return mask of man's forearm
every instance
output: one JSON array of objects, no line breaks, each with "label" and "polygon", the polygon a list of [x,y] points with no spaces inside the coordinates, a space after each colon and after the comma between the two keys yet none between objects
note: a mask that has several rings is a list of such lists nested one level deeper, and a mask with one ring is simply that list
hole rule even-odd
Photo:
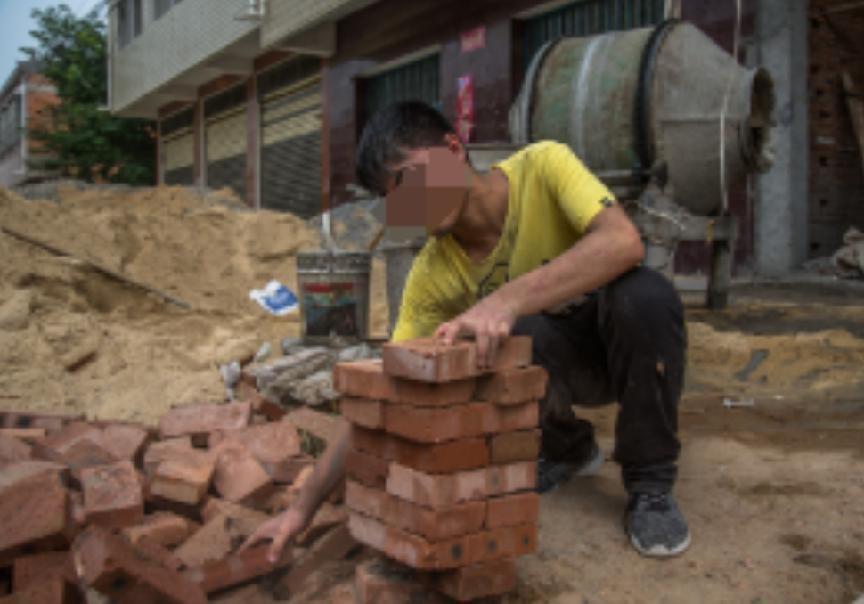
[{"label": "man's forearm", "polygon": [[641,242],[634,238],[633,233],[624,232],[612,234],[597,231],[589,233],[569,250],[545,265],[523,275],[500,288],[494,295],[501,296],[511,307],[517,317],[549,310],[608,283],[635,266],[641,261],[643,253]]},{"label": "man's forearm", "polygon": [[296,505],[303,512],[312,515],[322,502],[339,483],[344,476],[345,462],[350,440],[350,427],[346,420],[342,420],[339,431],[335,439],[328,446],[316,464],[312,474],[299,495]]}]

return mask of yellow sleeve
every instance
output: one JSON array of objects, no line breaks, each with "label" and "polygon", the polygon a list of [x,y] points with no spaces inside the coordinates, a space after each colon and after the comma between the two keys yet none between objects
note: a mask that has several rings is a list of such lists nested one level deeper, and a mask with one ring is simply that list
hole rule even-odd
[{"label": "yellow sleeve", "polygon": [[418,259],[414,262],[407,278],[403,292],[397,321],[391,338],[393,342],[431,336],[440,324],[447,321],[449,317],[435,306],[431,292],[425,285],[430,281],[428,274],[424,279],[424,262]]},{"label": "yellow sleeve", "polygon": [[584,234],[591,222],[602,210],[615,202],[614,196],[604,184],[581,162],[567,145],[559,143],[549,143],[543,151],[542,168],[546,183],[551,193],[573,227],[580,236]]}]

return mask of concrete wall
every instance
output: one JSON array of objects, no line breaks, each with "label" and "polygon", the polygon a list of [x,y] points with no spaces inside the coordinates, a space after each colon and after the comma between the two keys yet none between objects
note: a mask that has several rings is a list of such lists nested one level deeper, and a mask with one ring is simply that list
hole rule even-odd
[{"label": "concrete wall", "polygon": [[[143,32],[122,49],[117,46],[117,35],[113,36],[113,49],[111,65],[111,110],[122,115],[150,117],[135,109],[134,104],[144,96],[155,91],[249,34],[257,31],[259,22],[234,18],[245,4],[236,0],[185,0],[174,6],[155,22],[145,10]],[[111,27],[116,31],[117,12],[115,8],[111,12]],[[148,1],[144,6],[152,6]]]},{"label": "concrete wall", "polygon": [[755,267],[758,273],[765,275],[781,275],[800,265],[807,258],[808,242],[808,170],[809,166],[807,64],[808,53],[807,30],[807,2],[803,0],[759,0],[756,22],[756,43],[759,61],[774,77],[777,103],[774,143],[776,157],[773,169],[757,179],[757,202],[755,210]]}]

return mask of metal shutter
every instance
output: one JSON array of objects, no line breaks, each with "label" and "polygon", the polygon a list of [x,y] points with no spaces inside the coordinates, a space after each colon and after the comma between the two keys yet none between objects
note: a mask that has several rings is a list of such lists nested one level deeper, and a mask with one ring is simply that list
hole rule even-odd
[{"label": "metal shutter", "polygon": [[547,42],[562,37],[578,37],[642,27],[658,24],[664,19],[665,0],[581,0],[527,20],[524,25],[523,63],[527,67],[536,52]]},{"label": "metal shutter", "polygon": [[246,124],[245,88],[240,86],[209,99],[205,103],[206,143],[205,148],[207,168],[207,186],[212,189],[228,187],[241,199],[245,199],[246,186],[245,181],[247,135]]},{"label": "metal shutter", "polygon": [[419,100],[440,109],[440,59],[437,53],[368,78],[363,83],[363,123],[378,110],[392,103],[411,100]]},{"label": "metal shutter", "polygon": [[164,183],[170,185],[192,185],[194,181],[194,135],[193,130],[194,110],[190,108],[179,112],[161,121],[159,127],[162,148],[161,155],[163,178]]},{"label": "metal shutter", "polygon": [[320,78],[315,78],[300,85],[283,87],[266,95],[262,103],[261,170],[261,206],[270,209],[288,211],[305,218],[316,215],[321,209],[321,125],[322,98]]},{"label": "metal shutter", "polygon": [[244,107],[239,110],[213,117],[207,121],[206,134],[207,182],[208,188],[215,189],[230,187],[239,198],[245,199],[246,137],[246,116]]}]

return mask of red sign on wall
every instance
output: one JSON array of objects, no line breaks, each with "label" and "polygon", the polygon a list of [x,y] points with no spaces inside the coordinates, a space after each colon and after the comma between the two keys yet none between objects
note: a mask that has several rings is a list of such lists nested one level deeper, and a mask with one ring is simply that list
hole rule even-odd
[{"label": "red sign on wall", "polygon": [[469,73],[458,78],[458,91],[456,101],[456,126],[457,133],[464,143],[470,142],[472,133],[474,126],[474,101],[473,78]]},{"label": "red sign on wall", "polygon": [[462,33],[460,37],[461,47],[461,52],[466,53],[485,48],[485,26],[480,26]]}]

